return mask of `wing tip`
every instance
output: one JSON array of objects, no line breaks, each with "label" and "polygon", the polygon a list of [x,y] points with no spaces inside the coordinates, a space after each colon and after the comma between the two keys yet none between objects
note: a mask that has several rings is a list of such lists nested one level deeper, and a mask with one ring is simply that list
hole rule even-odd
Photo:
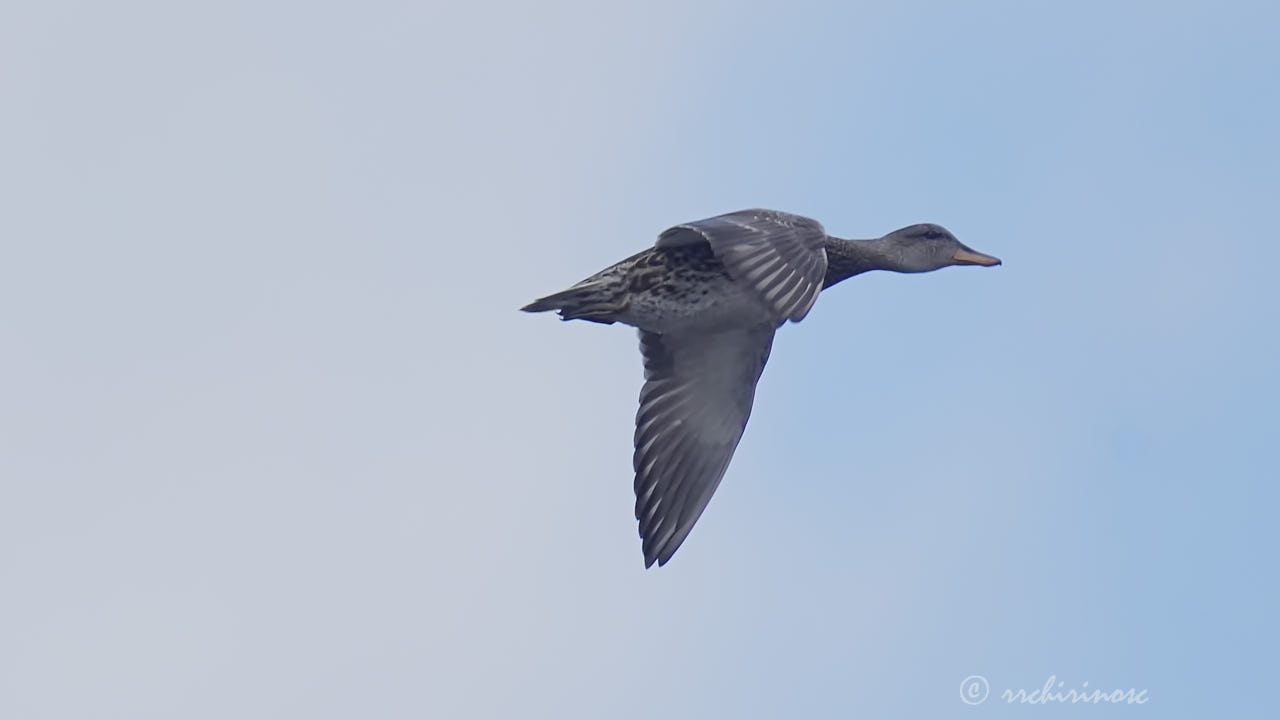
[{"label": "wing tip", "polygon": [[697,519],[695,516],[694,522],[685,524],[677,528],[664,527],[665,523],[661,522],[654,525],[647,536],[642,533],[642,547],[646,570],[650,568],[656,563],[660,567],[665,566],[671,559],[689,535]]},{"label": "wing tip", "polygon": [[666,547],[671,544],[667,542],[666,546],[657,546],[644,550],[644,556],[645,570],[650,569],[656,564],[660,568],[666,565],[670,560],[678,548],[680,543],[675,543],[673,547]]}]

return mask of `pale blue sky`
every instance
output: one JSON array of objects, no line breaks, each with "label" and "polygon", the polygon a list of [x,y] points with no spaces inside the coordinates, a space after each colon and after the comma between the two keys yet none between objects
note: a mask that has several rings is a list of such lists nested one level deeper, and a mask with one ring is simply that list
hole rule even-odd
[{"label": "pale blue sky", "polygon": [[[1280,175],[1278,11],[1269,3],[963,3],[249,3],[30,3],[0,8],[0,176],[5,389],[0,430],[0,718],[142,718],[1253,717],[1274,715],[1277,627],[1275,439],[1280,398],[1275,209]],[[940,222],[1004,267],[859,277],[823,296],[808,320],[780,332],[740,451],[708,512],[669,566],[645,572],[632,516],[630,442],[641,365],[631,330],[526,316],[515,309],[644,247],[668,224],[755,205],[811,214],[840,236],[872,236],[915,221]],[[1040,687],[1051,674],[1075,686],[1148,689],[1145,707],[1007,707],[994,694]],[[978,708],[959,702],[962,678],[987,676],[994,696]]]}]

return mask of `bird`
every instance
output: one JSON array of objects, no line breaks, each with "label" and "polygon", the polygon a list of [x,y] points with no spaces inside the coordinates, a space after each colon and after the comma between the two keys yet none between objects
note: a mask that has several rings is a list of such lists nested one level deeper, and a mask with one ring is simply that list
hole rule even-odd
[{"label": "bird", "polygon": [[768,359],[776,331],[788,321],[799,322],[808,314],[821,292],[849,278],[873,270],[920,274],[951,266],[997,266],[1002,260],[967,247],[944,227],[930,223],[909,225],[875,239],[853,240],[830,236],[815,219],[776,210],[747,209],[676,225],[661,232],[653,246],[608,267],[562,291],[540,298],[520,309],[532,313],[556,311],[561,319],[637,327],[645,375],[635,421],[633,457],[635,508],[645,567],[664,566],[686,539],[721,482],[748,422],[758,381]]}]

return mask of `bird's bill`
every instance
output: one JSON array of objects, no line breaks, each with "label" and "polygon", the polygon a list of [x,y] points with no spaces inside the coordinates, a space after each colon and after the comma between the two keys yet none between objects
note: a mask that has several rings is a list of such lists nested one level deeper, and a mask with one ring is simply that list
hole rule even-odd
[{"label": "bird's bill", "polygon": [[956,251],[953,256],[954,263],[958,265],[969,265],[992,266],[1001,265],[1001,259],[965,248]]}]

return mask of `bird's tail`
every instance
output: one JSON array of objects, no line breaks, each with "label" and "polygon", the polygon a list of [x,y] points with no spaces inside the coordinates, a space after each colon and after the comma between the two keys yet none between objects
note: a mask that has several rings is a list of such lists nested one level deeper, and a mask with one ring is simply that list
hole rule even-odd
[{"label": "bird's tail", "polygon": [[562,320],[581,319],[606,324],[614,324],[617,315],[626,309],[627,303],[625,293],[620,292],[617,283],[605,278],[584,281],[568,289],[539,299],[521,308],[524,312],[544,312],[554,310],[558,312]]}]

